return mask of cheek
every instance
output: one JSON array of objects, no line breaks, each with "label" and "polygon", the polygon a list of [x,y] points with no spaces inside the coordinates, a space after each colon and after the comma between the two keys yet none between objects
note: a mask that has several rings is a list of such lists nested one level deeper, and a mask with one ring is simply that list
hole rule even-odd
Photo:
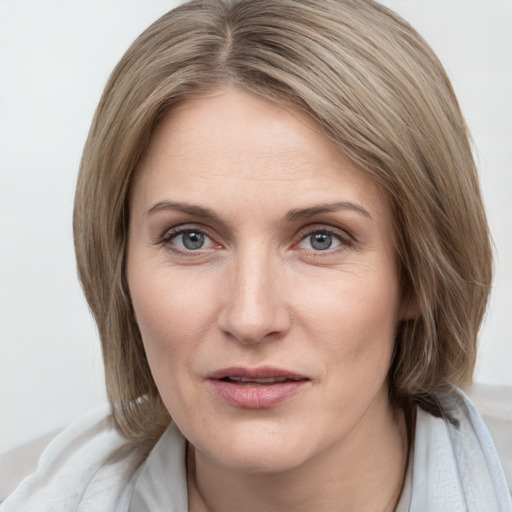
[{"label": "cheek", "polygon": [[[302,283],[301,289],[309,293],[297,293],[297,297],[302,297],[297,307],[305,312],[310,320],[305,322],[318,328],[330,329],[339,332],[340,337],[345,338],[350,334],[369,341],[374,340],[376,332],[387,332],[394,331],[398,316],[400,292],[397,279],[392,268],[365,267],[356,270],[342,271],[329,276],[329,279],[308,279]],[[315,288],[311,290],[311,283],[316,283]]]},{"label": "cheek", "polygon": [[199,340],[203,338],[212,324],[206,320],[212,317],[211,302],[194,284],[197,280],[181,277],[179,272],[172,273],[163,268],[156,268],[149,271],[141,270],[130,274],[129,278],[131,298],[145,349],[151,369],[158,386],[161,379],[170,379],[179,370],[185,368],[196,351]]},{"label": "cheek", "polygon": [[199,332],[201,328],[183,299],[183,294],[177,294],[175,288],[168,286],[162,286],[162,281],[157,284],[148,279],[140,287],[136,286],[131,287],[133,305],[137,318],[148,363],[156,386],[167,409],[174,413],[184,408],[181,398],[186,393],[188,380],[183,377],[192,365],[195,353],[195,342],[201,336]]},{"label": "cheek", "polygon": [[385,269],[381,272],[372,271],[340,275],[338,280],[332,280],[324,286],[323,293],[318,293],[315,300],[308,305],[304,304],[305,318],[304,324],[306,329],[310,329],[309,338],[317,340],[318,346],[322,346],[331,369],[336,366],[334,372],[339,378],[347,381],[360,382],[376,379],[385,379],[393,350],[399,306],[399,291],[398,282],[392,270]]},{"label": "cheek", "polygon": [[398,311],[398,290],[395,283],[384,280],[377,280],[376,285],[371,289],[362,288],[349,305],[349,314],[353,323],[352,327],[355,342],[354,351],[354,356],[364,356],[367,365],[377,366],[383,365],[386,371],[394,344]]}]

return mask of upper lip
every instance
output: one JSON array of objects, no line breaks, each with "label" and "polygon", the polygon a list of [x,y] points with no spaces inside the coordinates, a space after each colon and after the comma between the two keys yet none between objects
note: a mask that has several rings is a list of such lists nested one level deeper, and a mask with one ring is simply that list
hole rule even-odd
[{"label": "upper lip", "polygon": [[304,375],[287,370],[275,367],[267,366],[252,368],[235,366],[237,367],[230,367],[217,370],[212,372],[207,375],[207,379],[214,379],[218,380],[226,378],[235,377],[250,379],[258,379],[285,378],[291,380],[303,380],[309,378]]}]

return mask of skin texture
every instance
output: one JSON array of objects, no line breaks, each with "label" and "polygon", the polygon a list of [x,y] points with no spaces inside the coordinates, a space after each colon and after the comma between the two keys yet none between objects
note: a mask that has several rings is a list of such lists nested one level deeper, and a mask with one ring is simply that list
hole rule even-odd
[{"label": "skin texture", "polygon": [[[230,87],[180,103],[160,122],[139,168],[131,195],[127,276],[134,309],[154,379],[171,416],[190,443],[188,472],[190,509],[196,511],[256,510],[333,511],[393,510],[400,493],[407,460],[407,443],[403,415],[389,404],[386,380],[397,322],[406,315],[401,306],[397,264],[391,236],[392,220],[389,205],[378,187],[341,155],[310,119],[251,94]],[[217,396],[208,377],[212,372],[233,366],[249,368],[273,366],[307,377],[300,391],[276,406],[257,409],[235,407]],[[334,211],[300,211],[337,203]],[[204,237],[203,242],[177,231],[185,228]],[[310,234],[315,234],[331,247],[321,250]],[[190,250],[183,244],[191,240],[203,246]]]}]

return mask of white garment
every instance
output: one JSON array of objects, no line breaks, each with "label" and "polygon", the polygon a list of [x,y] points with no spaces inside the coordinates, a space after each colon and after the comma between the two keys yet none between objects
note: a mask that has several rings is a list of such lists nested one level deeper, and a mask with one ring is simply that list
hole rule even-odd
[{"label": "white garment", "polygon": [[[52,441],[42,456],[36,472],[23,481],[15,491],[0,507],[1,512],[188,512],[186,474],[185,470],[186,442],[176,426],[171,425],[142,464],[140,451],[133,448],[115,431],[110,417],[102,410],[67,429]],[[453,413],[460,423],[458,428],[419,409],[417,413],[414,447],[411,453],[404,489],[396,512],[512,512],[512,503],[503,472],[491,437],[482,420],[462,391]]]},{"label": "white garment", "polygon": [[492,438],[482,419],[468,398],[462,391],[458,390],[457,402],[452,405],[453,416],[460,423],[457,427],[440,418],[436,418],[419,408],[417,410],[414,447],[411,451],[405,484],[396,512],[512,512],[512,501],[503,470]]}]

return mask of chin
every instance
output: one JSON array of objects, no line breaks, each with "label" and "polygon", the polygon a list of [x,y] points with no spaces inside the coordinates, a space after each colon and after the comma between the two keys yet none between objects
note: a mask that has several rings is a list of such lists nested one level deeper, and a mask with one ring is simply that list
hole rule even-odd
[{"label": "chin", "polygon": [[255,449],[234,449],[227,453],[223,452],[217,462],[227,469],[241,473],[253,474],[280,473],[292,470],[308,460],[308,457],[294,449],[283,449],[283,447],[272,447],[267,445],[263,451],[260,446]]},{"label": "chin", "polygon": [[265,424],[258,424],[250,426],[245,424],[236,429],[229,429],[218,442],[213,444],[209,439],[202,443],[192,443],[205,457],[228,469],[245,473],[272,473],[288,471],[304,463],[314,456],[315,450],[311,437],[307,432],[299,433],[288,427]]}]

